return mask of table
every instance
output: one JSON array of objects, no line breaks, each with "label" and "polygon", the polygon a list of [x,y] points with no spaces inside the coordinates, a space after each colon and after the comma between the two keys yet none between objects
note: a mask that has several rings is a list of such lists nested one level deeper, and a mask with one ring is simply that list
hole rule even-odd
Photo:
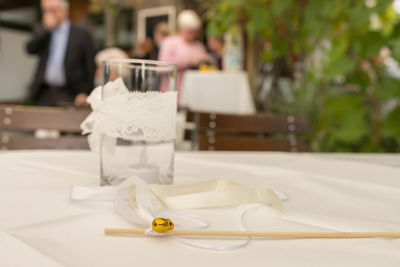
[{"label": "table", "polygon": [[[115,213],[110,202],[75,202],[68,199],[71,184],[98,185],[98,156],[85,151],[21,151],[0,153],[0,266],[212,266],[400,266],[400,240],[376,239],[267,240],[255,239],[246,247],[239,250],[220,252],[192,248],[168,239],[137,237],[107,236],[103,234],[104,227],[133,227],[130,223]],[[253,186],[270,186],[288,194],[289,199],[285,204],[285,213],[281,214],[268,207],[255,211],[246,222],[248,230],[295,231],[400,231],[400,155],[300,154],[270,153],[177,152],[175,182],[179,184],[198,182],[208,179],[223,178]],[[238,229],[238,217],[243,210],[242,207],[196,211],[211,224],[211,229]]]},{"label": "table", "polygon": [[255,113],[255,108],[248,80],[247,74],[242,71],[203,72],[195,71],[186,71],[183,76],[182,85],[182,90],[180,98],[180,106],[198,112],[211,112],[237,114],[251,114]]}]

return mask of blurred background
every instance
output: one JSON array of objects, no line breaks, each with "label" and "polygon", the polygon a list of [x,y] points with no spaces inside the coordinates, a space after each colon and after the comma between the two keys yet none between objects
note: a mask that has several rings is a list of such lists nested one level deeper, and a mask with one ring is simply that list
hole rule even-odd
[{"label": "blurred background", "polygon": [[[44,96],[65,88],[78,74],[68,68],[82,67],[82,75],[89,81],[75,83],[83,86],[61,101],[77,106],[85,106],[86,97],[97,84],[101,83],[96,67],[103,58],[119,57],[150,59],[159,59],[177,64],[181,75],[178,82],[181,108],[193,109],[207,102],[210,106],[200,106],[199,111],[252,114],[267,113],[284,115],[289,117],[300,116],[307,118],[308,129],[304,138],[308,141],[311,151],[328,152],[400,152],[400,1],[386,0],[208,0],[201,1],[171,0],[71,0],[64,6],[62,0],[0,0],[0,102],[10,104],[37,105],[57,105]],[[45,65],[57,64],[58,57],[51,47],[57,42],[55,31],[61,27],[63,21],[69,21],[74,29],[76,40],[72,46],[70,40],[61,61],[67,56],[78,62],[66,62],[61,77],[54,80]],[[196,83],[213,89],[202,91],[207,95],[193,97]],[[46,32],[54,32],[45,45],[41,40]],[[240,104],[225,108],[232,97]],[[60,19],[65,7],[67,19]],[[222,92],[218,95],[212,95],[221,88]]]}]

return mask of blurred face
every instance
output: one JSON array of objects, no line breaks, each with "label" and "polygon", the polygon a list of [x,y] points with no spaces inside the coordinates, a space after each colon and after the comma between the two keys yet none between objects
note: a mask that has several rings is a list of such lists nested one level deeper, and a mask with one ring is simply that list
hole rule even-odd
[{"label": "blurred face", "polygon": [[179,31],[181,37],[187,42],[194,42],[196,39],[198,35],[198,30],[196,29],[180,28]]},{"label": "blurred face", "polygon": [[154,34],[154,40],[155,44],[159,45],[166,36],[165,34],[160,31],[156,31]]},{"label": "blurred face", "polygon": [[60,0],[42,0],[41,3],[41,7],[43,14],[43,16],[52,16],[56,21],[58,25],[68,18],[68,8],[65,6],[63,4]]}]

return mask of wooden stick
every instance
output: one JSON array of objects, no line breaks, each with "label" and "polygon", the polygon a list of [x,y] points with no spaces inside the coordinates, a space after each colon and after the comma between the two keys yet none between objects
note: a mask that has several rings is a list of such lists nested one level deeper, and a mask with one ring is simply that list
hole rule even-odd
[{"label": "wooden stick", "polygon": [[[268,232],[246,231],[229,231],[207,230],[171,230],[162,234],[169,236],[202,236],[235,237],[260,237],[283,238],[400,238],[400,232]],[[109,228],[105,228],[105,235],[141,235],[145,234],[145,229],[131,229]]]}]

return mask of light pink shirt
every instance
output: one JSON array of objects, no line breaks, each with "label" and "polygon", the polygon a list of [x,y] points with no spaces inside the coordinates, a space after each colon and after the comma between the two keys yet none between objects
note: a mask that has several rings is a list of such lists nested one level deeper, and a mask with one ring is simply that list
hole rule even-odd
[{"label": "light pink shirt", "polygon": [[204,46],[201,42],[197,41],[190,43],[185,41],[178,35],[174,35],[166,38],[162,41],[158,58],[159,60],[175,64],[178,66],[178,70],[177,85],[178,95],[180,95],[181,82],[183,71],[187,69],[193,61],[196,62],[207,60],[209,57]]}]

